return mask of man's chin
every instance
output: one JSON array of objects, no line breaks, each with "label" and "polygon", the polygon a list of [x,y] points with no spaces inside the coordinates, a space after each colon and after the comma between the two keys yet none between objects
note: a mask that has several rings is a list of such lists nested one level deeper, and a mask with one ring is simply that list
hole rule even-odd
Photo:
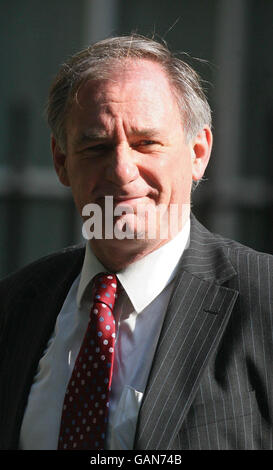
[{"label": "man's chin", "polygon": [[144,240],[147,242],[152,242],[171,239],[176,233],[179,226],[179,218],[175,212],[173,218],[169,218],[169,213],[168,208],[162,205],[158,207],[155,205],[143,206],[139,206],[137,211],[130,205],[125,205],[122,203],[116,207],[113,213],[113,207],[109,208],[107,205],[103,211],[99,206],[94,204],[86,205],[83,210],[82,215],[86,216],[82,231],[84,238],[90,239],[94,238],[104,240],[123,240],[121,241]]},{"label": "man's chin", "polygon": [[153,243],[157,240],[165,240],[169,238],[169,234],[168,225],[162,224],[164,223],[158,224],[156,219],[151,222],[148,218],[143,217],[139,217],[134,214],[127,214],[122,216],[115,220],[114,224],[113,237],[117,240],[133,240],[141,242],[142,241],[148,243],[150,242]]},{"label": "man's chin", "polygon": [[129,214],[123,215],[122,216],[115,218],[113,228],[114,226],[113,235],[114,239],[119,240],[138,240],[145,239],[147,234],[146,235],[145,221],[140,219],[133,213]]}]

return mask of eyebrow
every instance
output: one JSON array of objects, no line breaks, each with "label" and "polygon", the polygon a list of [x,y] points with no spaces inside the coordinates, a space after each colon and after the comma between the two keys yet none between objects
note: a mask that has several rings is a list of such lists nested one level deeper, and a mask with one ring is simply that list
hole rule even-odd
[{"label": "eyebrow", "polygon": [[163,132],[158,129],[154,128],[145,128],[141,129],[132,129],[132,132],[130,132],[131,135],[135,135],[139,137],[158,137],[163,134],[161,133]]},{"label": "eyebrow", "polygon": [[74,145],[78,146],[89,143],[107,139],[107,140],[111,140],[109,139],[109,135],[106,132],[93,130],[93,131],[84,132],[74,140]]},{"label": "eyebrow", "polygon": [[[78,146],[94,142],[98,142],[103,140],[106,141],[111,141],[112,137],[107,132],[102,129],[91,129],[93,130],[83,132],[82,134],[75,139],[74,144]],[[129,138],[134,136],[139,137],[154,138],[162,136],[162,132],[155,128],[146,128],[140,129],[136,128],[132,128],[129,133]]]}]

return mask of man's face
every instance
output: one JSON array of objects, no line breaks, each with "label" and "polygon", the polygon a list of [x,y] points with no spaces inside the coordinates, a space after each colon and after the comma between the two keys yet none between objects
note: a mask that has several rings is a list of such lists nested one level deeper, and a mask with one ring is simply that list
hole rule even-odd
[{"label": "man's face", "polygon": [[165,74],[158,64],[143,59],[136,62],[128,61],[122,69],[114,68],[110,79],[105,80],[87,81],[79,91],[77,101],[73,105],[67,120],[67,145],[64,163],[65,178],[61,181],[71,186],[73,195],[78,210],[82,215],[82,209],[86,204],[95,203],[103,207],[104,196],[113,196],[114,210],[120,206],[132,209],[133,214],[123,215],[122,221],[130,226],[133,232],[137,232],[137,224],[143,228],[143,221],[139,220],[142,216],[137,214],[137,207],[150,207],[156,211],[160,205],[168,211],[171,204],[177,204],[179,208],[179,229],[183,225],[182,216],[182,207],[189,209],[193,169],[191,145],[186,143],[181,115]]}]

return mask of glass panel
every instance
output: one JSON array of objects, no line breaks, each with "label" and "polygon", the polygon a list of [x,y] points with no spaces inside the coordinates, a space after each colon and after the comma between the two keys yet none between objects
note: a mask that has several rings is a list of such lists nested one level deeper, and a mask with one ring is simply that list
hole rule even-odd
[{"label": "glass panel", "polygon": [[76,220],[76,215],[74,207],[74,203],[70,200],[64,201],[52,200],[24,199],[14,196],[0,206],[3,225],[2,223],[0,232],[1,254],[1,277],[41,257],[56,251],[67,246],[74,244],[76,239],[81,239],[75,232],[79,228],[75,226]]}]

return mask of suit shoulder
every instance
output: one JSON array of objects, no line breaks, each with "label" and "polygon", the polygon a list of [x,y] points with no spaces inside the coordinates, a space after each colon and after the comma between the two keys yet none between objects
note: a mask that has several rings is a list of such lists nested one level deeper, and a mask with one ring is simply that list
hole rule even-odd
[{"label": "suit shoulder", "polygon": [[84,253],[84,245],[73,245],[65,248],[57,252],[44,256],[17,270],[0,280],[0,297],[5,294],[6,291],[11,289],[17,291],[17,285],[20,289],[26,284],[33,281],[37,277],[42,278],[48,276],[54,277],[59,272],[64,272],[74,264],[80,263],[83,261]]},{"label": "suit shoulder", "polygon": [[239,242],[214,232],[210,231],[205,227],[196,219],[192,217],[192,225],[193,231],[191,247],[195,253],[198,253],[199,259],[203,257],[206,259],[211,255],[214,259],[218,257],[220,261],[223,260],[223,254],[225,259],[228,258],[235,268],[239,261],[245,260],[249,263],[258,263],[270,266],[272,271],[273,255],[268,253],[261,252],[254,249]]},{"label": "suit shoulder", "polygon": [[228,256],[233,259],[242,259],[247,258],[251,262],[257,262],[258,259],[262,263],[270,264],[268,265],[272,267],[273,259],[273,255],[265,252],[259,251],[234,240],[224,237],[218,234],[213,234]]},{"label": "suit shoulder", "polygon": [[248,296],[256,296],[260,299],[260,304],[266,303],[266,309],[271,309],[270,305],[273,299],[272,297],[273,293],[272,285],[273,279],[273,257],[271,254],[259,251],[232,240],[216,235],[227,258],[228,258],[237,274],[238,283],[237,287],[242,297],[243,292]]}]

